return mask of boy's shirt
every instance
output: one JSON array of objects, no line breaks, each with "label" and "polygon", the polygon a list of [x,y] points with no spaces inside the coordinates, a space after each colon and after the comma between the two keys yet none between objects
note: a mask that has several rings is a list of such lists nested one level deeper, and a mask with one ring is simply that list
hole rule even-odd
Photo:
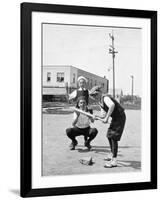
[{"label": "boy's shirt", "polygon": [[[114,104],[110,98],[106,96],[104,98],[104,102],[108,108],[109,107],[112,106]],[[101,116],[104,117],[106,116],[107,112],[102,108],[103,106],[104,105],[100,105],[101,107]]]},{"label": "boy's shirt", "polygon": [[102,111],[102,116],[104,111],[105,112],[107,113],[110,106],[112,106],[114,104],[115,106],[113,111],[111,115],[112,118],[116,118],[121,117],[124,112],[124,108],[118,103],[119,102],[114,99],[114,98],[106,96],[103,96],[101,104],[102,104],[102,109],[104,109],[100,111]]},{"label": "boy's shirt", "polygon": [[[89,117],[81,113],[80,113],[76,124],[74,125],[77,127],[82,129],[83,128],[88,128],[90,125],[91,121]],[[74,119],[76,119],[77,115],[74,111],[73,118]],[[92,113],[91,112],[93,111],[90,111],[91,115]]]},{"label": "boy's shirt", "polygon": [[[69,100],[74,99],[77,97],[77,90],[75,90],[70,94],[69,95]],[[84,90],[84,91],[88,89],[85,88],[81,89],[83,88],[79,88],[78,90],[80,91]]]}]

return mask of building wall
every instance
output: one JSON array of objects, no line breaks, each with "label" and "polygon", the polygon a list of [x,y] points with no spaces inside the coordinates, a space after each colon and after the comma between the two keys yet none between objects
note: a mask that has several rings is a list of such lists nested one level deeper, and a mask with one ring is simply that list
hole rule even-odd
[{"label": "building wall", "polygon": [[81,76],[82,76],[86,77],[88,81],[87,86],[88,89],[90,89],[94,86],[97,85],[101,85],[102,87],[103,92],[106,92],[104,93],[108,92],[108,81],[107,79],[96,75],[85,71],[83,70],[78,69],[78,77]]},{"label": "building wall", "polygon": [[[78,87],[77,79],[79,76],[83,76],[87,78],[88,79],[87,88],[87,89],[91,89],[93,86],[97,85],[101,85],[103,89],[103,92],[108,92],[108,81],[107,79],[93,74],[77,68],[72,66],[57,66],[53,65],[55,66],[44,66],[43,69],[43,94],[48,95],[54,95],[65,94],[67,90],[66,89],[68,85],[68,90],[69,94],[71,92]],[[57,81],[58,73],[60,76],[60,73],[63,74],[63,80],[61,83],[58,79]]]},{"label": "building wall", "polygon": [[70,68],[70,80],[69,87],[74,88],[72,89],[77,88],[77,83],[78,73],[78,69],[72,66]]},{"label": "building wall", "polygon": [[[65,87],[65,83],[70,83],[70,67],[64,66],[44,66],[43,69],[43,87]],[[57,74],[59,73],[64,73],[64,81],[60,82],[57,81]],[[51,73],[51,78],[49,82],[47,79],[48,75],[46,74]]]}]

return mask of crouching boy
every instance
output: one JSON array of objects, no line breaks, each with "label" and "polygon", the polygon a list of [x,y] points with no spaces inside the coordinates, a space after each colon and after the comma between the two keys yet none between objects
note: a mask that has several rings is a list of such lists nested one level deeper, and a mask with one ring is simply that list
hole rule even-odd
[{"label": "crouching boy", "polygon": [[[72,125],[74,126],[71,128],[66,129],[66,133],[68,137],[72,140],[70,147],[71,150],[75,150],[75,147],[78,143],[76,139],[77,136],[84,136],[85,140],[85,144],[84,144],[90,151],[91,147],[90,142],[95,138],[98,132],[96,128],[91,128],[90,125],[91,121],[93,124],[94,120],[93,118],[81,113],[75,111],[74,113]],[[82,96],[78,98],[77,104],[77,108],[78,108],[83,111],[88,112],[90,112],[92,115],[92,110],[89,110],[87,106],[87,102],[85,97],[83,96]]]}]

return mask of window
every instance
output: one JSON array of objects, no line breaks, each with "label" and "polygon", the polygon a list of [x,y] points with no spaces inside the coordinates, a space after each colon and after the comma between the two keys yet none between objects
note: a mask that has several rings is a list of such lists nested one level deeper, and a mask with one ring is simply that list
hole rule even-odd
[{"label": "window", "polygon": [[64,73],[57,73],[57,82],[64,82]]},{"label": "window", "polygon": [[50,82],[51,80],[51,72],[47,72],[47,82]]},{"label": "window", "polygon": [[104,88],[104,83],[102,83],[102,87]]},{"label": "window", "polygon": [[73,74],[73,83],[75,83],[75,74]]}]

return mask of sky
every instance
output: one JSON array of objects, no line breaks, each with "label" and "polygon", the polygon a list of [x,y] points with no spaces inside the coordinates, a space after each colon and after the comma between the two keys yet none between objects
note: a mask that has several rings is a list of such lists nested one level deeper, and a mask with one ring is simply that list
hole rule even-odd
[{"label": "sky", "polygon": [[142,40],[141,29],[116,28],[110,27],[81,26],[76,25],[48,24],[43,24],[43,65],[70,65],[95,74],[101,76],[106,76],[109,81],[109,87],[112,88],[113,86],[112,56],[109,52],[109,46],[112,42],[108,34],[113,32],[115,38],[114,43],[115,47],[118,52],[115,57],[115,87],[122,89],[124,94],[131,94],[131,81],[132,83],[131,75],[135,76],[134,77],[134,95],[142,96]]}]

